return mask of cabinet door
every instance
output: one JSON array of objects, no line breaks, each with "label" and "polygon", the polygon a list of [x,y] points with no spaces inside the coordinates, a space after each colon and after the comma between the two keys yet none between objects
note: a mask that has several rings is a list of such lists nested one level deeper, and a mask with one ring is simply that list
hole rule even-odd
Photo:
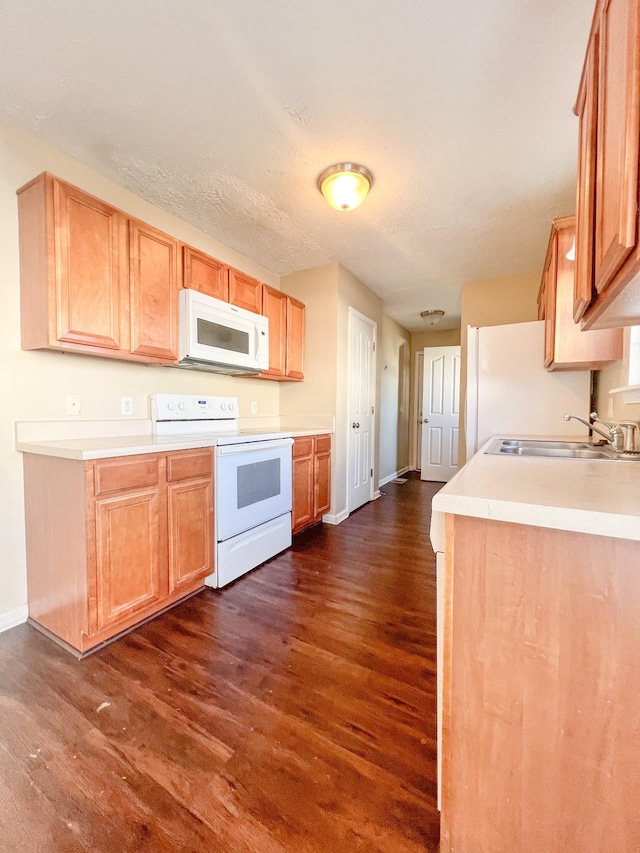
[{"label": "cabinet door", "polygon": [[260,282],[234,269],[229,269],[229,302],[238,307],[257,313],[261,313],[262,286]]},{"label": "cabinet door", "polygon": [[153,488],[95,500],[96,581],[97,627],[98,632],[129,620],[147,610],[159,609],[160,602],[166,595],[166,581],[163,586],[161,575],[163,544],[164,540],[161,501],[158,488]]},{"label": "cabinet door", "polygon": [[269,322],[269,369],[260,375],[267,377],[278,378],[284,378],[286,374],[287,332],[287,295],[268,286],[263,284],[262,309],[262,314],[268,318]]},{"label": "cabinet door", "polygon": [[212,297],[229,302],[229,271],[227,266],[215,259],[185,245],[183,249],[183,274],[182,287],[199,291]]},{"label": "cabinet door", "polygon": [[50,313],[50,323],[55,325],[55,340],[62,343],[88,346],[113,351],[114,355],[123,349],[128,350],[128,277],[126,220],[120,212],[95,198],[59,181],[53,180],[53,222],[55,249],[55,310]]},{"label": "cabinet door", "polygon": [[331,472],[331,441],[330,436],[318,436],[316,439],[316,445],[314,461],[314,469],[315,491],[314,518],[319,519],[330,510]]},{"label": "cabinet door", "polygon": [[635,245],[638,196],[638,163],[640,143],[640,96],[638,67],[638,0],[604,0],[600,22],[597,150],[595,215],[594,284],[599,294],[609,285]]},{"label": "cabinet door", "polygon": [[213,481],[211,477],[168,484],[168,537],[169,559],[169,594],[201,586],[205,577],[214,571],[213,560]]},{"label": "cabinet door", "polygon": [[302,529],[312,523],[314,518],[314,469],[313,438],[294,439],[293,456],[293,492],[292,529],[294,533]]},{"label": "cabinet door", "polygon": [[177,300],[178,278],[178,244],[175,239],[141,222],[130,220],[130,261],[131,313],[131,353],[152,360],[168,362],[177,362]]},{"label": "cabinet door", "polygon": [[304,349],[305,327],[305,307],[303,303],[291,297],[287,297],[287,331],[286,340],[287,344],[286,361],[286,379],[304,379]]},{"label": "cabinet door", "polygon": [[581,319],[593,298],[594,203],[596,155],[596,133],[598,70],[598,53],[599,35],[596,30],[592,37],[587,54],[583,78],[576,108],[579,119],[579,136],[576,227],[575,246],[575,270],[573,316],[575,323]]}]

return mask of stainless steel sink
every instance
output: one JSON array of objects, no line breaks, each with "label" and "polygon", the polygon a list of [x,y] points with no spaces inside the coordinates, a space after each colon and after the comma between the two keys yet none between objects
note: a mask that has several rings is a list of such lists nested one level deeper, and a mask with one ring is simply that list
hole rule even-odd
[{"label": "stainless steel sink", "polygon": [[499,455],[536,457],[567,458],[599,460],[620,460],[635,461],[640,460],[640,453],[631,453],[617,452],[609,445],[596,445],[590,442],[570,441],[553,441],[518,439],[496,439],[484,453]]}]

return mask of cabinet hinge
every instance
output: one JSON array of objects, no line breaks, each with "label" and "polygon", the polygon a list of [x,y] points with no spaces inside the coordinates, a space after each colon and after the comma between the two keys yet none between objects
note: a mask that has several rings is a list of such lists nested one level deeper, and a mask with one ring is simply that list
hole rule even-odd
[{"label": "cabinet hinge", "polygon": [[377,343],[373,342],[372,346],[374,353],[376,350],[376,344]]},{"label": "cabinet hinge", "polygon": [[373,405],[371,408],[371,414],[373,415],[375,412],[375,408]]},{"label": "cabinet hinge", "polygon": [[370,476],[373,477],[373,470],[371,467],[370,472]]}]

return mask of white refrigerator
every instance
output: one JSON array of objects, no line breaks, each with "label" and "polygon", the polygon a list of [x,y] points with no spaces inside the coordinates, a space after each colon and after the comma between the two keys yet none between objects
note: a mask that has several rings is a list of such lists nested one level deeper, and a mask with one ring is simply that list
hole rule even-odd
[{"label": "white refrigerator", "polygon": [[[486,327],[468,327],[467,348],[466,435],[466,456],[468,460],[493,434],[512,435],[574,436],[582,430],[575,421],[564,421],[564,413],[577,413],[587,418],[590,410],[590,371],[547,371],[544,367],[544,321],[532,322]],[[589,436],[585,427],[585,439]]]}]

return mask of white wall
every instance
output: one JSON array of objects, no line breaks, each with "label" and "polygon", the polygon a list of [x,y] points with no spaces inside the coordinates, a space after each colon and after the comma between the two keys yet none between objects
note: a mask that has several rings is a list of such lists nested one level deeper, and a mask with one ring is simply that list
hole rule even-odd
[{"label": "white wall", "polygon": [[409,444],[410,380],[411,360],[410,362],[411,338],[410,333],[385,314],[382,324],[379,358],[381,362],[380,425],[379,484],[385,483],[409,467]]},{"label": "white wall", "polygon": [[135,417],[148,417],[149,394],[160,392],[228,394],[239,396],[241,416],[250,416],[250,402],[257,401],[259,416],[277,416],[279,412],[279,383],[254,379],[240,379],[214,374],[161,367],[151,367],[87,356],[20,350],[20,333],[18,231],[16,190],[41,172],[47,170],[133,215],[278,288],[279,277],[141,199],[7,122],[0,122],[0,356],[2,363],[0,374],[0,602],[0,628],[14,620],[14,615],[25,607],[27,602],[23,502],[22,458],[13,445],[14,420],[66,418],[66,394],[80,394],[82,410],[80,418],[120,418],[120,396],[133,396]]}]

